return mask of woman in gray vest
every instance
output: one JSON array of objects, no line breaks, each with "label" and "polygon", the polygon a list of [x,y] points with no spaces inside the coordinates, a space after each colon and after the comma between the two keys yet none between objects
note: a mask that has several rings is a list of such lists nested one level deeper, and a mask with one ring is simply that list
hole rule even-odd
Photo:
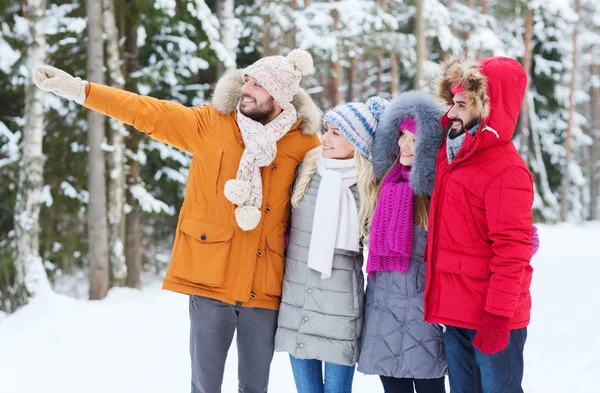
[{"label": "woman in gray vest", "polygon": [[369,157],[377,123],[387,101],[374,96],[365,103],[351,103],[340,106],[327,113],[324,118],[325,132],[322,139],[323,146],[308,153],[299,170],[292,198],[292,213],[289,245],[287,252],[281,304],[275,341],[275,350],[289,352],[298,393],[351,393],[355,365],[359,355],[364,309],[363,246],[368,240],[369,229],[377,197],[377,185]]},{"label": "woman in gray vest", "polygon": [[361,352],[358,364],[358,371],[380,376],[386,393],[427,393],[445,393],[445,376],[447,372],[447,363],[444,351],[441,326],[425,323],[423,313],[425,274],[424,248],[426,243],[429,201],[434,185],[437,152],[442,140],[442,132],[439,123],[442,112],[440,106],[424,92],[409,92],[400,95],[387,106],[377,130],[373,150],[373,160],[376,177],[382,179],[375,213],[372,222],[367,268],[368,278],[365,315]]}]

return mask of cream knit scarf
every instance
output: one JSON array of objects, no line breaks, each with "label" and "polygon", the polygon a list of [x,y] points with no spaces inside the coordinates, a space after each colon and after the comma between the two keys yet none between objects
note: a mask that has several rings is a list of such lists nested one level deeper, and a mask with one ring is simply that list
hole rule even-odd
[{"label": "cream knit scarf", "polygon": [[350,186],[357,184],[358,175],[354,159],[342,160],[320,158],[317,164],[317,172],[321,177],[316,199],[312,230],[308,256],[308,267],[321,273],[322,279],[326,279],[331,276],[332,266],[335,249],[349,250],[358,252],[360,248],[360,229],[356,201]]},{"label": "cream knit scarf", "polygon": [[294,125],[297,121],[297,113],[293,105],[289,105],[275,119],[265,125],[255,121],[243,115],[238,106],[237,113],[237,120],[245,146],[240,162],[236,178],[226,182],[224,193],[227,199],[238,206],[235,210],[235,216],[238,226],[246,232],[257,227],[261,217],[260,209],[262,204],[262,180],[260,168],[271,164],[277,153],[277,141],[283,137]]}]

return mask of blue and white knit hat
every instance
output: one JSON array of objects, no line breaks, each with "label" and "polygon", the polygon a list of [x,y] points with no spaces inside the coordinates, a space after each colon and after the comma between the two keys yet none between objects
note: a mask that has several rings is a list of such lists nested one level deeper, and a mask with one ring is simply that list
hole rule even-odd
[{"label": "blue and white knit hat", "polygon": [[366,103],[349,103],[341,105],[327,112],[323,120],[323,124],[330,123],[340,130],[343,134],[364,157],[369,157],[379,119],[389,101],[377,96],[368,99]]}]

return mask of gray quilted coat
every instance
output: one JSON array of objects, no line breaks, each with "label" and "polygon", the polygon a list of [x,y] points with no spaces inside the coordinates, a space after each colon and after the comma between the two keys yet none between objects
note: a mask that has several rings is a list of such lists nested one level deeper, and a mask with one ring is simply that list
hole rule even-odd
[{"label": "gray quilted coat", "polygon": [[391,271],[375,272],[374,276],[368,278],[366,301],[365,320],[360,357],[358,364],[358,371],[368,374],[380,375],[398,378],[410,378],[425,379],[440,378],[447,374],[447,362],[445,356],[441,326],[427,323],[423,318],[423,309],[426,265],[423,260],[424,249],[427,239],[427,232],[415,225],[413,235],[413,245],[409,269],[404,272]]},{"label": "gray quilted coat", "polygon": [[[378,271],[368,279],[366,299],[365,320],[358,370],[364,373],[400,378],[431,379],[442,377],[448,373],[442,335],[442,328],[438,325],[432,325],[424,321],[424,292],[426,267],[423,256],[427,238],[427,231],[414,225],[412,252],[408,270],[404,272],[390,271]],[[414,162],[410,177],[410,183],[415,195],[431,195],[435,181],[435,172],[437,152],[442,141],[442,133],[438,122],[443,113],[438,105],[430,96],[420,92],[408,92],[398,96],[386,107],[376,131],[373,149],[373,159],[376,176],[381,179],[394,164],[398,151],[399,125],[408,115],[416,118],[417,126]]]},{"label": "gray quilted coat", "polygon": [[[342,365],[354,365],[358,360],[363,322],[364,294],[363,259],[362,253],[336,249],[334,254],[332,276],[323,280],[320,273],[309,268],[307,264],[317,192],[321,179],[319,174],[315,172],[299,208],[292,208],[290,240],[287,252],[281,304],[275,341],[275,350],[287,352],[296,358],[305,359],[314,359]],[[358,205],[359,197],[355,185],[351,188]]]}]

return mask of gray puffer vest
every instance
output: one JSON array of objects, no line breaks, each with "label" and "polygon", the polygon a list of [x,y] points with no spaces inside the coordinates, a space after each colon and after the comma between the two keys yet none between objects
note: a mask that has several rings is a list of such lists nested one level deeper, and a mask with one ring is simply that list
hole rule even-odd
[{"label": "gray puffer vest", "polygon": [[[312,230],[316,199],[321,177],[318,173],[314,173],[304,197],[298,208],[292,208],[290,240],[287,252],[281,302],[275,344],[275,351],[285,351],[298,359],[315,359],[336,364],[353,365],[358,360],[363,322],[364,292],[363,261],[363,253],[336,249],[334,255],[331,278],[321,279],[321,273],[308,268],[307,262]],[[359,196],[355,184],[351,188],[358,206]]]},{"label": "gray puffer vest", "polygon": [[358,371],[369,374],[400,378],[431,379],[442,377],[447,374],[447,363],[444,349],[441,326],[427,323],[423,318],[424,291],[426,266],[424,262],[424,248],[427,241],[427,232],[415,224],[413,234],[413,243],[410,264],[406,272],[388,271],[377,271],[374,276],[368,278],[366,299],[365,322],[362,339],[362,345],[358,367]]}]

